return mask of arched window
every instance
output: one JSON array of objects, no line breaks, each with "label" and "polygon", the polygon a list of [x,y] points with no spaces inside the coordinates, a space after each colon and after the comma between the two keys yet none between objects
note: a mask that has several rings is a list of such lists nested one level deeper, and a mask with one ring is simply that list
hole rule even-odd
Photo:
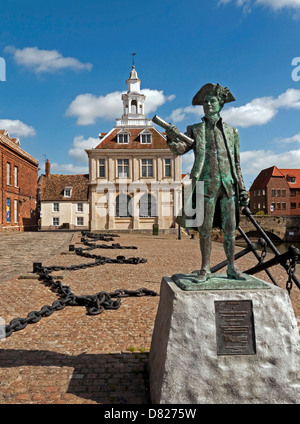
[{"label": "arched window", "polygon": [[123,194],[121,194],[116,197],[116,205],[115,216],[118,217],[131,217],[132,215],[131,204],[130,202],[131,198],[129,195]]},{"label": "arched window", "polygon": [[140,198],[139,207],[139,216],[142,217],[153,217],[157,216],[157,204],[156,199],[153,195],[149,194],[145,194]]}]

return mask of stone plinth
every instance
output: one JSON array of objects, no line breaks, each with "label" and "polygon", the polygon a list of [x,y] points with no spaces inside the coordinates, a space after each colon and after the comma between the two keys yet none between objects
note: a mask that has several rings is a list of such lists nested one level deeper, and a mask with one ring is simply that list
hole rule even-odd
[{"label": "stone plinth", "polygon": [[227,290],[222,290],[219,285],[217,290],[210,289],[198,290],[183,290],[169,277],[163,277],[161,287],[160,300],[154,328],[149,359],[150,396],[153,404],[221,404],[263,403],[267,404],[280,403],[300,403],[300,390],[299,335],[296,321],[289,297],[285,290],[252,277],[257,280],[259,288],[234,288]]}]

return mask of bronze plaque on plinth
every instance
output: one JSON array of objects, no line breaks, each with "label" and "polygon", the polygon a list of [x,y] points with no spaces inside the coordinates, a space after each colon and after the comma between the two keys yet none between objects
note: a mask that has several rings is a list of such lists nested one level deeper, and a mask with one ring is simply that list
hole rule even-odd
[{"label": "bronze plaque on plinth", "polygon": [[254,323],[252,300],[246,300],[236,301],[215,301],[216,339],[217,337],[217,355],[252,355],[256,354]]}]

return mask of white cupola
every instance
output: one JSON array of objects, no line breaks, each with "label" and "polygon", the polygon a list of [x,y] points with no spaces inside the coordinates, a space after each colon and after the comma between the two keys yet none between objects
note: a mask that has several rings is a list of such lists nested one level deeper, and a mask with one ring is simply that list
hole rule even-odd
[{"label": "white cupola", "polygon": [[123,112],[122,119],[117,119],[117,127],[152,127],[153,125],[151,119],[147,119],[145,115],[144,104],[146,99],[145,95],[141,93],[140,84],[141,86],[141,81],[138,77],[137,72],[133,64],[129,77],[126,81],[127,87],[127,93],[122,94],[123,108]]}]

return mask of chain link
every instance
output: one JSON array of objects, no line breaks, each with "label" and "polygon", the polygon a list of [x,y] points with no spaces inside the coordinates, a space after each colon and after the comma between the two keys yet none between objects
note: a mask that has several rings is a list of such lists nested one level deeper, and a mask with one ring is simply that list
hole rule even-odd
[{"label": "chain link", "polygon": [[[99,255],[95,255],[88,253],[81,248],[75,248],[74,251],[77,255],[94,259],[94,262],[66,267],[62,266],[53,266],[45,267],[40,264],[35,264],[34,272],[38,274],[40,280],[58,294],[60,298],[56,300],[50,305],[45,305],[38,311],[33,311],[29,312],[26,318],[15,318],[7,325],[5,325],[5,338],[9,337],[12,333],[23,329],[29,324],[37,323],[41,318],[50,316],[56,311],[64,309],[67,306],[85,306],[87,315],[97,315],[101,313],[106,309],[117,310],[121,305],[121,298],[132,296],[138,297],[143,296],[157,296],[156,292],[145,288],[141,288],[134,290],[118,289],[110,293],[102,291],[93,295],[88,295],[78,296],[73,293],[69,286],[63,285],[60,280],[56,280],[50,274],[54,271],[66,270],[73,271],[95,266],[103,265],[107,263],[134,264],[144,263],[148,260],[138,257],[134,257],[126,259],[125,256],[119,256],[115,259]],[[118,235],[98,234],[89,233],[84,231],[82,235],[94,239],[108,241],[113,241],[115,237],[119,237]],[[90,242],[84,238],[80,241],[89,246],[89,250],[99,248],[99,245]],[[122,247],[118,244],[114,244],[112,248],[137,249],[133,246]]]}]

